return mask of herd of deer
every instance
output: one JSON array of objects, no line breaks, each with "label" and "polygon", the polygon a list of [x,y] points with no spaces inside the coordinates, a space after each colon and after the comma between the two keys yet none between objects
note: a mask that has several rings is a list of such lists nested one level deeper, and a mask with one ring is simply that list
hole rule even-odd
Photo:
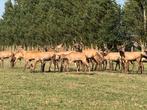
[{"label": "herd of deer", "polygon": [[[45,51],[38,51],[34,50],[30,51],[26,51],[22,48],[18,48],[15,52],[7,51],[1,51],[0,54],[0,58],[2,68],[4,65],[4,59],[10,58],[11,59],[10,61],[11,67],[14,67],[18,60],[19,59],[24,59],[25,62],[24,67],[24,71],[27,67],[28,68],[32,71],[35,71],[37,63],[40,63],[41,65],[40,67],[42,72],[44,72],[46,63],[49,62],[49,71],[51,71],[51,68],[53,64],[54,70],[52,71],[69,71],[70,66],[72,63],[75,64],[76,69],[77,73],[79,71],[88,71],[104,70],[108,69],[111,70],[115,70],[119,69],[122,72],[128,73],[130,71],[129,69],[130,63],[132,66],[132,70],[134,70],[135,61],[136,63],[137,61],[138,72],[142,73],[144,69],[143,60],[143,58],[147,58],[147,55],[145,51],[141,52],[126,52],[122,49],[118,49],[120,50],[117,52],[102,51],[100,50],[94,49],[88,48],[90,49],[83,49],[79,48],[79,45],[74,45],[75,49],[76,50],[68,51],[62,48],[63,45],[59,45],[54,49],[45,49]],[[115,64],[115,69],[114,66],[114,62]]]}]

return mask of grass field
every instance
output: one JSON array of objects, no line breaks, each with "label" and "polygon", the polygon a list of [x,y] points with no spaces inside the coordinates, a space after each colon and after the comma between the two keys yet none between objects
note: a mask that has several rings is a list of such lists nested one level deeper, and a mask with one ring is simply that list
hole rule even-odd
[{"label": "grass field", "polygon": [[3,69],[0,69],[0,110],[147,110],[147,74],[140,75],[138,74],[130,74],[103,72],[98,72],[92,75],[83,75],[85,74],[79,75],[75,74],[57,73],[35,73],[23,72],[21,65],[19,65],[14,69],[10,69],[8,66]]}]

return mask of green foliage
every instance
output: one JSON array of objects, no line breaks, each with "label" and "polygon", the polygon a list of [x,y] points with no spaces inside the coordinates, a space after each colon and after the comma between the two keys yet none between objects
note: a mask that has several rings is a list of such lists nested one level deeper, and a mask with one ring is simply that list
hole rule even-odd
[{"label": "green foliage", "polygon": [[128,34],[130,38],[130,35],[134,35],[136,36],[131,36],[131,39],[135,39],[145,41],[147,41],[146,36],[146,31],[144,27],[144,10],[147,10],[147,4],[146,0],[127,0],[126,4],[123,9],[124,12],[123,21],[126,33],[127,34]]},{"label": "green foliage", "polygon": [[118,32],[120,23],[120,8],[115,1],[109,0],[85,0],[87,1],[79,0],[24,0],[15,0],[15,4],[13,6],[10,0],[6,4],[6,11],[3,17],[4,18],[1,24],[2,29],[1,32],[1,36],[5,35],[2,40],[4,44],[8,45],[8,43],[18,45],[20,44],[33,46],[38,45],[52,45],[57,44],[63,42],[68,44],[72,44],[73,40],[84,42],[86,45],[95,44],[100,45],[104,43],[111,43],[117,40],[119,36]]}]

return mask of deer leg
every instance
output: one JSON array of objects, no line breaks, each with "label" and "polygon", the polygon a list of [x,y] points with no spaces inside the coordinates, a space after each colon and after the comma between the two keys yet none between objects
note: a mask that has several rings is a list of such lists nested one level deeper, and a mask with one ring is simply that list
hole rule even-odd
[{"label": "deer leg", "polygon": [[130,62],[132,65],[132,71],[134,71],[135,65],[136,64],[132,61]]},{"label": "deer leg", "polygon": [[105,71],[107,68],[108,63],[106,59],[105,64]]},{"label": "deer leg", "polygon": [[79,65],[78,62],[79,64],[78,60],[76,63],[75,61],[76,71],[79,72],[79,68],[78,70]]},{"label": "deer leg", "polygon": [[66,62],[64,62],[65,71],[68,72],[69,70],[69,65],[67,60]]},{"label": "deer leg", "polygon": [[47,64],[43,61],[41,64],[41,72],[44,72],[45,70],[45,64]]},{"label": "deer leg", "polygon": [[1,59],[2,64],[2,68],[4,68],[4,59]]},{"label": "deer leg", "polygon": [[144,64],[142,62],[143,67],[142,65],[142,69],[144,72]]},{"label": "deer leg", "polygon": [[112,61],[111,65],[112,67],[111,69],[113,72],[114,68],[114,62]]},{"label": "deer leg", "polygon": [[40,60],[35,60],[32,68],[31,69],[32,72],[35,71],[36,66],[39,61]]},{"label": "deer leg", "polygon": [[79,72],[80,71],[81,61],[78,61],[77,64],[77,72]]},{"label": "deer leg", "polygon": [[142,61],[140,61],[140,63],[141,75],[143,73],[143,69],[144,67]]},{"label": "deer leg", "polygon": [[14,67],[16,58],[15,57],[11,57],[10,63],[10,67],[13,68]]},{"label": "deer leg", "polygon": [[128,71],[129,69],[129,61],[127,61],[126,64],[126,73],[130,72]]},{"label": "deer leg", "polygon": [[[52,62],[52,59],[49,63],[49,70],[47,71],[51,72],[51,68],[53,60]],[[54,64],[54,66],[55,66],[55,65]]]},{"label": "deer leg", "polygon": [[109,69],[111,72],[112,68],[112,64],[110,60],[109,62]]},{"label": "deer leg", "polygon": [[125,69],[125,62],[122,61],[122,58],[120,61],[120,67],[122,73]]},{"label": "deer leg", "polygon": [[54,68],[54,73],[56,70],[57,64],[57,60],[53,60]]},{"label": "deer leg", "polygon": [[119,71],[121,68],[121,61],[119,59],[118,63],[119,61],[118,65]]},{"label": "deer leg", "polygon": [[128,64],[128,71],[127,69],[128,73],[130,71],[130,67],[129,63],[130,65],[129,60],[127,64]]},{"label": "deer leg", "polygon": [[95,69],[93,70],[97,71],[95,70],[100,69],[100,61],[96,58],[94,56],[93,60],[95,63]]},{"label": "deer leg", "polygon": [[14,58],[16,59],[12,59],[14,60],[13,65],[14,65],[13,68],[15,66],[17,61],[18,61],[18,58]]},{"label": "deer leg", "polygon": [[64,61],[62,59],[61,61],[60,68],[60,72],[62,72],[64,68],[63,65],[64,65]]},{"label": "deer leg", "polygon": [[103,62],[103,69],[106,70],[107,68],[107,61],[105,59]]},{"label": "deer leg", "polygon": [[62,70],[66,72],[69,71],[69,61],[67,60],[63,60],[62,63]]},{"label": "deer leg", "polygon": [[54,71],[59,70],[59,66],[58,63],[59,63],[56,59],[55,64],[55,66]]},{"label": "deer leg", "polygon": [[79,62],[79,69],[78,67],[79,70],[78,71],[82,70],[81,69],[81,62]]},{"label": "deer leg", "polygon": [[143,64],[141,60],[139,61],[138,62],[138,72],[137,72],[138,74],[140,70],[141,75],[143,71]]},{"label": "deer leg", "polygon": [[96,66],[97,66],[96,64],[94,69],[94,63],[92,59],[89,59],[89,64],[90,62],[92,66],[91,67],[92,72],[94,70],[96,70]]},{"label": "deer leg", "polygon": [[115,70],[114,68],[115,72],[117,70],[118,62],[116,61]]},{"label": "deer leg", "polygon": [[56,61],[57,68],[57,70],[58,72],[60,67],[59,66],[59,61],[57,63]]},{"label": "deer leg", "polygon": [[73,62],[71,61],[67,61],[66,64],[66,69],[67,71],[65,72],[69,72],[69,68],[70,70],[69,65]]},{"label": "deer leg", "polygon": [[96,71],[98,67],[98,63],[96,62],[95,61],[95,66],[94,71]]},{"label": "deer leg", "polygon": [[87,61],[83,61],[83,63],[87,68],[90,73],[90,68],[88,62]]},{"label": "deer leg", "polygon": [[2,62],[0,57],[0,67],[2,67]]},{"label": "deer leg", "polygon": [[29,60],[25,60],[24,71],[25,71],[27,66],[29,62]]}]

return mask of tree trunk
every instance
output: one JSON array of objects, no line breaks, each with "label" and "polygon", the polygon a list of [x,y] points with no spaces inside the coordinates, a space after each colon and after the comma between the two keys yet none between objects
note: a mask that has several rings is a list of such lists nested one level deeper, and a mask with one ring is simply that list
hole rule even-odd
[{"label": "tree trunk", "polygon": [[147,21],[146,14],[145,6],[143,10],[144,16],[144,32],[146,35],[146,25]]}]

